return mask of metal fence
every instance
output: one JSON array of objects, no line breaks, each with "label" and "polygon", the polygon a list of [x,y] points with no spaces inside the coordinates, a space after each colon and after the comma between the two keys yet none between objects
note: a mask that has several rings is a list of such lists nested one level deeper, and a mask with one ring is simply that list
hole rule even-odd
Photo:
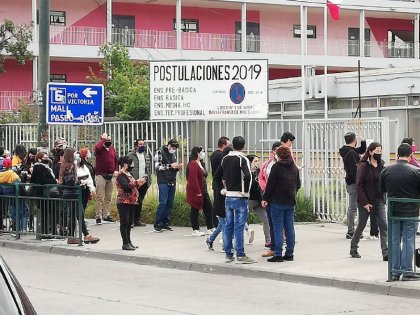
[{"label": "metal fence", "polygon": [[[311,197],[315,212],[321,220],[345,220],[346,212],[346,195],[344,179],[345,175],[341,159],[338,152],[344,141],[344,134],[349,131],[353,131],[365,138],[371,139],[382,143],[385,161],[389,164],[390,143],[395,144],[398,134],[395,121],[390,122],[387,117],[370,119],[356,120],[333,119],[323,120],[271,120],[221,121],[156,121],[124,122],[108,122],[101,126],[67,126],[51,125],[48,132],[50,148],[57,137],[65,137],[71,146],[78,148],[85,146],[92,148],[103,132],[107,132],[112,138],[118,155],[125,155],[133,146],[135,139],[142,138],[148,141],[148,149],[151,154],[170,139],[177,138],[180,144],[180,148],[177,153],[179,161],[186,165],[190,150],[193,146],[202,145],[208,153],[205,164],[209,165],[208,157],[217,147],[217,141],[220,136],[226,136],[231,139],[237,135],[242,135],[246,140],[246,152],[258,155],[264,160],[268,158],[272,143],[279,140],[283,132],[288,131],[292,132],[296,137],[293,147],[297,165],[304,165],[302,176],[306,195]],[[37,126],[29,124],[0,125],[0,145],[11,150],[18,142],[30,147],[36,147]],[[185,183],[184,169],[179,175],[181,186]]]},{"label": "metal fence", "polygon": [[[34,235],[39,239],[62,239],[67,238],[77,240],[77,244],[82,244],[82,225],[84,220],[81,193],[82,189],[81,186],[47,185],[39,185],[23,183],[16,183],[10,184],[0,183],[0,232],[13,234],[18,239],[23,235]],[[62,193],[67,190],[67,194]]]},{"label": "metal fence", "polygon": [[304,170],[306,179],[304,182],[305,193],[309,191],[315,211],[318,217],[323,220],[345,220],[348,202],[346,189],[344,180],[345,174],[341,157],[339,154],[339,149],[343,144],[345,134],[350,131],[354,132],[362,138],[381,143],[383,147],[383,159],[387,165],[390,161],[390,130],[395,128],[390,128],[390,123],[395,124],[395,122],[390,122],[387,117],[378,119],[366,120],[348,120],[350,121],[336,120],[319,121],[317,120],[305,121]]}]

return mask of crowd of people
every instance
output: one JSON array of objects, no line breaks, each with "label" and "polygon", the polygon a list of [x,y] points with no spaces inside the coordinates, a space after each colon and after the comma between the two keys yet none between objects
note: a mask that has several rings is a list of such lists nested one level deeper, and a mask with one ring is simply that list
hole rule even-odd
[{"label": "crowd of people", "polygon": [[[254,259],[247,256],[244,249],[244,235],[246,231],[249,244],[254,240],[254,232],[248,225],[249,212],[254,211],[262,222],[266,250],[262,255],[269,262],[293,261],[295,242],[294,217],[297,193],[301,186],[299,171],[302,169],[296,165],[292,148],[295,137],[291,132],[284,132],[279,142],[273,143],[269,159],[260,166],[260,156],[244,154],[245,139],[239,135],[233,138],[219,137],[216,149],[210,157],[212,179],[213,201],[210,197],[207,185],[209,170],[205,164],[206,157],[204,147],[196,146],[191,149],[188,165],[177,162],[178,140],[172,139],[158,149],[153,156],[147,149],[144,139],[136,139],[133,150],[126,155],[118,158],[110,135],[104,133],[94,147],[95,168],[92,164],[92,152],[86,147],[77,150],[67,146],[65,139],[58,139],[50,153],[17,145],[12,153],[0,147],[0,195],[15,195],[14,187],[6,184],[24,182],[38,184],[28,189],[21,185],[21,194],[52,197],[45,200],[33,200],[20,203],[20,218],[16,217],[16,206],[11,197],[8,206],[13,224],[19,221],[20,230],[34,229],[34,208],[41,210],[40,222],[42,237],[47,238],[57,234],[68,237],[68,244],[79,244],[75,234],[78,217],[76,207],[67,201],[78,197],[75,188],[82,187],[82,220],[81,225],[85,243],[98,243],[99,239],[89,234],[83,215],[89,199],[95,199],[95,217],[97,225],[115,220],[109,215],[115,185],[117,193],[116,202],[119,215],[122,250],[134,250],[139,247],[132,243],[130,230],[136,226],[146,226],[140,219],[143,201],[152,181],[152,162],[156,172],[159,202],[153,228],[156,233],[173,230],[170,224],[175,195],[177,174],[182,168],[186,168],[186,202],[191,206],[190,217],[193,236],[208,236],[205,241],[209,250],[214,251],[214,243],[220,234],[226,261],[244,264],[255,263]],[[373,141],[367,146],[366,141],[350,131],[344,136],[345,144],[339,151],[346,174],[345,181],[349,199],[346,239],[350,239],[350,257],[361,258],[358,249],[365,227],[370,219],[370,238],[380,239],[381,253],[384,261],[388,261],[386,194],[391,197],[420,198],[420,165],[413,154],[417,150],[413,138],[404,138],[398,149],[398,158],[395,164],[386,166],[382,158],[382,144]],[[417,230],[417,223],[413,220],[393,221],[392,233],[392,264],[394,280],[413,277],[414,238]],[[400,217],[419,217],[418,205],[414,203],[396,204],[393,208],[393,215]],[[204,212],[206,231],[201,231],[199,224],[199,211]],[[3,226],[3,216],[8,215],[2,206],[0,222]],[[53,198],[64,200],[59,206]],[[354,223],[358,212],[358,224]]]},{"label": "crowd of people", "polygon": [[[126,155],[118,158],[110,135],[104,133],[93,148],[95,163],[90,148],[84,147],[78,150],[68,146],[64,138],[57,139],[49,153],[32,148],[27,149],[22,145],[16,145],[12,153],[0,147],[0,194],[14,196],[16,187],[20,187],[19,194],[36,197],[20,203],[22,207],[19,211],[21,219],[15,217],[16,207],[12,198],[2,198],[0,213],[1,230],[6,216],[11,218],[11,230],[15,230],[17,222],[21,231],[35,230],[34,222],[40,225],[40,233],[45,240],[59,235],[66,237],[69,244],[78,244],[80,240],[76,236],[76,229],[79,218],[75,201],[80,190],[83,210],[80,224],[85,243],[98,243],[99,239],[89,234],[84,214],[88,201],[94,198],[96,224],[100,226],[104,222],[114,223],[110,211],[114,187],[117,193],[116,204],[118,209],[123,250],[134,250],[138,247],[132,244],[130,230],[136,226],[146,226],[140,219],[143,201],[152,181],[152,162],[156,172],[159,203],[153,228],[155,232],[172,231],[170,220],[174,202],[177,174],[182,168],[186,168],[186,202],[191,206],[190,215],[193,236],[209,235],[206,242],[209,249],[213,250],[213,242],[222,233],[223,250],[226,254],[226,261],[235,261],[239,263],[254,263],[244,252],[244,234],[246,230],[249,243],[253,242],[254,232],[247,222],[249,211],[254,211],[263,223],[265,246],[269,249],[261,255],[272,261],[293,260],[294,240],[293,213],[297,191],[300,187],[299,170],[295,165],[291,148],[295,137],[287,131],[278,142],[273,145],[270,159],[260,167],[259,156],[244,154],[245,138],[238,136],[231,141],[226,136],[218,139],[218,147],[210,157],[212,177],[213,203],[207,187],[207,178],[209,171],[204,163],[205,153],[203,147],[192,147],[188,165],[177,162],[178,141],[173,138],[151,155],[143,139],[136,139],[133,150]],[[207,231],[201,232],[199,225],[199,213],[201,209],[204,213]],[[286,253],[282,256],[283,234],[288,240]],[[16,182],[35,184],[14,186]],[[268,210],[272,205],[276,210],[272,213]],[[278,193],[288,197],[277,198]],[[292,179],[286,186],[282,184]],[[273,176],[269,176],[273,168]]]},{"label": "crowd of people", "polygon": [[[397,152],[397,162],[386,167],[382,157],[382,145],[377,142],[372,142],[366,148],[366,140],[360,138],[360,147],[357,147],[358,141],[355,132],[349,132],[344,136],[345,144],[339,151],[342,158],[346,175],[345,179],[349,200],[349,204],[347,212],[347,220],[348,230],[345,238],[351,239],[350,248],[350,257],[355,258],[361,258],[358,247],[369,218],[370,220],[370,239],[380,239],[381,253],[384,261],[388,261],[388,225],[386,205],[387,195],[390,197],[415,199],[420,198],[420,166],[414,155],[417,149],[413,138],[404,138]],[[417,275],[413,273],[414,251],[414,237],[419,234],[417,219],[419,215],[419,205],[415,203],[404,203],[398,202],[393,205],[390,214],[395,217],[392,221],[392,262],[392,281],[415,279]],[[358,225],[355,225],[356,210],[358,210]],[[402,216],[404,220],[397,220]]]}]

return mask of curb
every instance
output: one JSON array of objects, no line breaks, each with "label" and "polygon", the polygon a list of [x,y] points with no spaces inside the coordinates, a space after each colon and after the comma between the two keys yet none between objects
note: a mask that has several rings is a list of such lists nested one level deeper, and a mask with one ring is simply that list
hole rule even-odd
[{"label": "curb", "polygon": [[398,286],[396,281],[393,286],[391,283],[377,283],[318,276],[312,276],[293,273],[278,272],[245,268],[234,264],[209,264],[191,261],[183,261],[167,258],[163,258],[148,256],[135,256],[113,253],[107,253],[95,251],[84,251],[76,249],[51,246],[46,245],[22,243],[14,241],[1,240],[0,247],[11,249],[32,251],[69,256],[76,256],[97,259],[126,262],[157,267],[214,274],[229,275],[253,278],[268,279],[288,282],[331,287],[348,290],[359,291],[377,294],[420,299],[420,288],[407,288]]}]

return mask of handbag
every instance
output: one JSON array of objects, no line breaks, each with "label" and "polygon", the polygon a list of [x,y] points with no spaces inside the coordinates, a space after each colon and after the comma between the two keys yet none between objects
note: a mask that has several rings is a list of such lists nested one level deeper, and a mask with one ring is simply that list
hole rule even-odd
[{"label": "handbag", "polygon": [[416,266],[420,268],[420,248],[416,248],[418,249],[415,249],[415,262]]}]

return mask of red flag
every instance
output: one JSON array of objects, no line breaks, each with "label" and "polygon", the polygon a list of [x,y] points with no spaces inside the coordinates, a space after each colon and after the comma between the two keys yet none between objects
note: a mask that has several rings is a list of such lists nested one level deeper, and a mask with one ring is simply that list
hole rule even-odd
[{"label": "red flag", "polygon": [[338,5],[331,2],[327,0],[327,6],[331,16],[333,20],[339,20],[340,18],[340,14],[339,16],[340,11],[340,7]]}]

